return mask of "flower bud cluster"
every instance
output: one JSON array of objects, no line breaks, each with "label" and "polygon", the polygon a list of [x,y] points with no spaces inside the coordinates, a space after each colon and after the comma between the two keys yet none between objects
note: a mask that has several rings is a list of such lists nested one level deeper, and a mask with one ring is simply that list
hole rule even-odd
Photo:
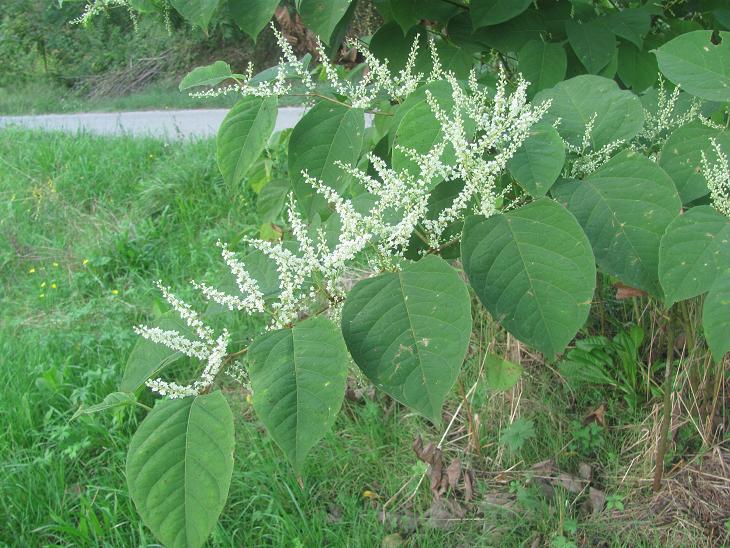
[{"label": "flower bud cluster", "polygon": [[701,158],[702,172],[707,182],[713,206],[717,210],[725,216],[730,216],[730,164],[727,157],[716,140],[711,138],[712,147],[717,158],[715,162],[711,164],[703,150]]}]

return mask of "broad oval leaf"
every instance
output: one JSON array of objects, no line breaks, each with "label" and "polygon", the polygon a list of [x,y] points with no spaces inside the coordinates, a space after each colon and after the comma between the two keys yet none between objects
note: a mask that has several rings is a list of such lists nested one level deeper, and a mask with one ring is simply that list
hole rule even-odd
[{"label": "broad oval leaf", "polygon": [[571,211],[583,228],[591,241],[597,262],[601,269],[633,287],[639,288],[661,298],[662,292],[658,278],[659,242],[668,225],[681,210],[681,202],[671,178],[653,162],[644,156],[630,150],[616,156],[583,181],[566,181],[557,184],[551,191]]},{"label": "broad oval leaf", "polygon": [[426,103],[426,92],[430,93],[442,108],[450,111],[453,107],[453,99],[452,88],[450,84],[443,80],[437,80],[417,88],[403,103],[399,105],[392,118],[391,130],[387,133],[388,140],[388,144],[392,147],[397,130],[401,122],[410,111],[423,104]]},{"label": "broad oval leaf", "polygon": [[565,161],[565,145],[556,129],[552,125],[539,124],[531,129],[529,136],[509,161],[507,166],[514,179],[528,192],[534,197],[538,198],[544,196],[557,179],[561,172]]},{"label": "broad oval leaf", "polygon": [[574,217],[564,208],[550,199],[543,198],[511,212],[490,217],[472,216],[466,220],[461,245],[464,268],[477,295],[490,314],[518,339],[542,352],[551,359],[565,347],[583,325],[588,315],[595,287],[596,275],[595,261],[588,239]]},{"label": "broad oval leaf", "polygon": [[481,43],[504,52],[518,52],[528,40],[540,40],[547,31],[545,22],[540,11],[530,8],[514,18],[494,26],[477,30],[473,36]]},{"label": "broad oval leaf", "polygon": [[300,471],[307,455],[313,446],[331,429],[343,401],[349,358],[340,330],[329,320],[319,317],[312,317],[289,328],[269,332],[255,340],[248,350],[249,372],[252,385],[254,409],[273,439],[282,450],[296,471]]},{"label": "broad oval leaf", "polygon": [[330,38],[338,23],[342,19],[349,7],[351,0],[297,0],[297,10],[305,25],[321,38],[322,42],[329,44]]},{"label": "broad oval leaf", "polygon": [[643,37],[650,31],[651,25],[651,16],[648,10],[640,8],[625,8],[601,19],[602,23],[604,24],[618,36],[630,42],[639,49],[643,48]]},{"label": "broad oval leaf", "polygon": [[565,22],[565,27],[569,42],[577,57],[589,73],[595,74],[608,65],[614,55],[617,45],[614,33],[599,19],[586,22],[579,22],[571,19]]},{"label": "broad oval leaf", "polygon": [[407,264],[400,272],[382,274],[358,283],[348,295],[342,313],[342,329],[348,348],[357,365],[374,384],[395,399],[436,423],[440,423],[443,401],[457,378],[467,350],[472,324],[470,301],[467,287],[454,269],[440,257],[429,255],[414,263]]},{"label": "broad oval leaf", "polygon": [[561,44],[547,42],[536,40],[531,40],[524,45],[517,54],[518,62],[518,68],[526,80],[530,82],[528,89],[528,94],[531,98],[538,91],[549,88],[562,81],[566,74],[567,64],[567,58],[565,50]]},{"label": "broad oval leaf", "polygon": [[271,19],[281,0],[235,0],[227,3],[233,20],[239,27],[242,30],[252,38],[255,42],[259,34]]},{"label": "broad oval leaf", "polygon": [[469,5],[469,10],[474,30],[485,26],[494,25],[507,21],[519,15],[527,9],[533,0],[472,0]]},{"label": "broad oval leaf", "polygon": [[644,91],[650,87],[656,82],[658,75],[658,69],[656,57],[653,53],[640,50],[634,45],[630,43],[623,43],[619,45],[618,56],[618,65],[617,70],[621,81],[637,93]]},{"label": "broad oval leaf", "polygon": [[657,49],[656,54],[660,70],[668,79],[689,93],[706,100],[724,102],[730,101],[730,33],[719,32],[720,43],[712,43],[713,30],[699,30],[682,34]]},{"label": "broad oval leaf", "polygon": [[687,204],[705,196],[709,193],[706,180],[701,172],[701,162],[702,152],[708,153],[712,148],[710,139],[715,138],[720,146],[726,151],[730,146],[730,133],[707,126],[701,122],[695,121],[680,127],[670,134],[660,152],[658,163],[672,178],[683,202]]},{"label": "broad oval leaf", "polygon": [[303,178],[302,171],[306,170],[311,176],[319,179],[339,192],[343,192],[349,181],[347,173],[335,163],[339,161],[346,165],[355,166],[360,154],[364,132],[364,112],[360,109],[350,108],[327,101],[321,101],[308,111],[296,125],[291,133],[288,148],[288,161],[289,175],[299,206],[307,218],[311,219],[318,213],[327,209],[327,202]]},{"label": "broad oval leaf", "polygon": [[200,26],[206,34],[208,25],[213,15],[218,8],[221,0],[170,0],[170,2],[175,9],[181,16],[192,24]]},{"label": "broad oval leaf", "polygon": [[393,20],[381,26],[373,35],[369,44],[369,49],[374,56],[382,61],[388,60],[388,67],[396,73],[405,67],[409,53],[414,42],[418,37],[418,51],[415,63],[415,72],[426,74],[430,72],[432,65],[426,29],[420,26],[412,28],[404,35],[399,25]]},{"label": "broad oval leaf", "polygon": [[249,96],[238,101],[225,117],[218,131],[216,142],[217,152],[217,163],[224,178],[230,185],[242,181],[252,164],[258,159],[273,131],[278,114],[276,97],[261,97]]},{"label": "broad oval leaf", "polygon": [[540,91],[532,102],[536,104],[548,99],[553,100],[544,120],[551,124],[561,118],[557,130],[565,140],[576,147],[581,147],[587,123],[596,115],[590,140],[593,150],[598,150],[605,145],[621,139],[628,141],[639,133],[643,127],[644,113],[641,103],[635,94],[627,90],[621,90],[613,80],[593,75],[581,75],[562,82],[550,89]]},{"label": "broad oval leaf", "polygon": [[704,300],[702,316],[703,329],[707,343],[716,362],[720,363],[725,355],[730,349],[730,271],[723,271],[717,278]]},{"label": "broad oval leaf", "polygon": [[676,217],[666,229],[660,243],[658,273],[665,296],[667,307],[679,301],[700,295],[708,291],[715,281],[719,273],[730,268],[730,220],[709,206],[697,206]]},{"label": "broad oval leaf", "polygon": [[291,189],[289,181],[285,179],[274,179],[267,183],[259,193],[256,200],[257,212],[262,223],[271,223],[275,221],[279,218],[285,203],[287,196]]},{"label": "broad oval leaf", "polygon": [[484,364],[485,379],[489,389],[495,391],[505,391],[509,390],[517,383],[521,376],[523,370],[521,365],[504,359],[493,354],[489,354],[485,357]]},{"label": "broad oval leaf", "polygon": [[226,400],[219,390],[210,394],[171,400],[159,400],[141,424],[132,438],[128,451],[126,469],[129,492],[143,521],[166,547],[202,547],[215,525],[227,499],[233,466],[234,432],[233,416]]},{"label": "broad oval leaf", "polygon": [[189,72],[181,81],[179,85],[179,90],[182,91],[195,87],[202,86],[214,86],[228,79],[233,78],[245,79],[244,75],[232,73],[229,64],[223,61],[217,61],[210,65],[198,67]]}]

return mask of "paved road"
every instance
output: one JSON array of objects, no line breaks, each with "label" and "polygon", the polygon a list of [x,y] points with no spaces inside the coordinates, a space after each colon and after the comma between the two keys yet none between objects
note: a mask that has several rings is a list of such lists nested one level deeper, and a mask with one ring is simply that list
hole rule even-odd
[{"label": "paved road", "polygon": [[[96,113],[57,114],[24,116],[0,116],[0,128],[9,125],[17,125],[25,127],[72,132],[82,131],[98,134],[114,135],[129,134],[173,138],[204,137],[214,135],[227,112],[227,109],[197,109],[193,110],[178,110]],[[279,110],[275,130],[293,127],[306,111],[300,107],[283,107]]]}]

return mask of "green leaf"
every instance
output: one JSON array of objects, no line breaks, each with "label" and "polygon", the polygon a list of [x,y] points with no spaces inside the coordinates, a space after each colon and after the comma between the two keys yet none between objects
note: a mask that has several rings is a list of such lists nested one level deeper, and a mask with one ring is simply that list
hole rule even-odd
[{"label": "green leaf", "polygon": [[590,140],[593,150],[597,150],[608,144],[621,139],[630,140],[642,130],[644,119],[644,111],[638,98],[631,91],[621,90],[613,80],[593,75],[581,75],[562,82],[550,89],[539,92],[532,101],[536,104],[551,98],[552,103],[543,121],[552,125],[560,118],[558,131],[565,140],[576,147],[581,147],[587,124],[595,113],[595,120]]},{"label": "green leaf", "polygon": [[488,354],[485,359],[484,366],[486,383],[490,390],[497,391],[506,391],[511,389],[519,380],[522,374],[522,368],[519,364],[503,359],[498,356],[492,354]]},{"label": "green leaf", "polygon": [[666,229],[660,243],[658,271],[667,306],[671,306],[673,303],[700,295],[708,291],[715,281],[719,273],[730,268],[730,220],[709,206],[698,206],[690,209],[682,215],[676,216]]},{"label": "green leaf", "polygon": [[400,272],[384,274],[359,282],[348,295],[342,314],[342,331],[353,359],[371,381],[395,399],[436,423],[440,423],[443,401],[457,378],[465,355],[470,337],[472,320],[469,294],[466,286],[455,270],[443,259],[429,254],[418,262],[407,264]]},{"label": "green leaf", "polygon": [[426,91],[428,91],[437,101],[441,107],[449,112],[453,107],[453,99],[452,86],[447,82],[440,79],[417,88],[403,103],[399,105],[392,117],[391,129],[388,133],[389,146],[392,147],[396,132],[399,127],[402,120],[409,112],[420,105],[426,103]]},{"label": "green leaf", "polygon": [[390,6],[391,13],[393,18],[401,28],[404,34],[408,32],[410,28],[414,26],[419,22],[421,15],[418,10],[418,0],[396,0],[395,2],[391,1]]},{"label": "green leaf", "polygon": [[218,131],[216,142],[217,152],[217,163],[225,181],[230,184],[240,183],[254,162],[258,159],[273,131],[278,113],[276,97],[261,97],[249,96],[238,101],[225,117]]},{"label": "green leaf", "polygon": [[643,37],[650,31],[651,25],[651,16],[647,10],[638,8],[627,8],[601,19],[606,26],[618,36],[634,44],[640,50],[643,46]]},{"label": "green leaf", "polygon": [[501,431],[500,444],[504,445],[514,452],[519,451],[523,446],[526,441],[535,436],[534,421],[519,417]]},{"label": "green leaf", "polygon": [[151,13],[160,12],[161,8],[160,4],[155,0],[129,0],[128,3],[133,9],[141,13]]},{"label": "green leaf", "polygon": [[257,198],[257,212],[262,223],[272,223],[278,219],[283,208],[290,189],[289,181],[285,179],[274,179],[264,186]]},{"label": "green leaf", "polygon": [[552,87],[564,79],[567,67],[567,57],[563,45],[535,40],[531,40],[524,45],[517,55],[519,70],[525,79],[531,83],[528,89],[528,96],[532,97],[538,91]]},{"label": "green leaf", "polygon": [[490,314],[517,338],[552,358],[567,345],[587,318],[595,286],[595,262],[589,242],[575,218],[565,209],[550,199],[543,198],[508,213],[485,218],[480,216],[469,217],[465,223],[461,246],[464,268],[477,295]]},{"label": "green leaf", "polygon": [[499,24],[514,18],[526,10],[532,2],[532,0],[472,0],[469,6],[470,14],[474,30],[486,26]]},{"label": "green leaf", "polygon": [[256,339],[248,349],[249,372],[252,385],[254,409],[272,437],[282,450],[296,471],[300,472],[309,450],[331,429],[343,401],[349,358],[341,333],[331,321],[320,317],[312,317],[290,328],[271,331]]},{"label": "green leaf", "polygon": [[[145,383],[148,379],[157,374],[164,368],[181,359],[188,359],[182,354],[172,350],[165,346],[140,337],[128,358],[122,380],[120,384],[120,392],[133,392]],[[176,330],[182,334],[194,340],[196,336],[190,329],[179,317],[175,311],[170,311],[162,316],[154,325],[164,330]]]},{"label": "green leaf", "polygon": [[687,204],[705,196],[709,193],[706,180],[701,172],[701,158],[702,152],[708,153],[712,148],[710,139],[715,138],[720,146],[726,150],[730,147],[730,136],[728,132],[709,127],[698,121],[695,121],[680,127],[670,134],[661,150],[658,163],[673,179],[678,190],[683,203]]},{"label": "green leaf", "polygon": [[541,40],[547,32],[546,25],[542,18],[542,13],[532,9],[528,9],[520,15],[501,24],[478,30],[474,34],[478,41],[502,52],[518,52],[528,40]]},{"label": "green leaf", "polygon": [[[398,171],[404,170],[415,176],[419,176],[420,170],[417,163],[397,146],[412,149],[421,154],[427,154],[433,146],[442,140],[443,136],[441,125],[436,118],[428,103],[424,100],[409,110],[402,118],[395,132],[392,159],[393,168]],[[446,164],[456,161],[452,145],[447,145],[441,157]],[[440,106],[448,113],[451,106],[451,101],[439,102]],[[432,180],[431,188],[435,187],[439,180]]]},{"label": "green leaf", "polygon": [[297,5],[297,10],[305,25],[315,33],[319,35],[323,43],[328,44],[331,36],[337,24],[347,11],[350,4],[351,0],[298,0]]},{"label": "green leaf", "polygon": [[392,17],[399,25],[404,33],[407,32],[422,19],[433,21],[447,22],[453,15],[459,11],[459,7],[440,0],[390,0],[389,4]]},{"label": "green leaf", "polygon": [[143,521],[152,531],[160,542],[169,547],[193,548],[202,546],[215,526],[227,498],[233,466],[234,432],[233,416],[226,400],[219,390],[210,394],[174,400],[159,400],[141,424],[132,438],[127,455],[126,472],[129,492]]},{"label": "green leaf", "polygon": [[208,25],[221,0],[170,0],[170,2],[175,9],[181,16],[192,24],[200,26],[206,33]]},{"label": "green leaf", "polygon": [[629,285],[643,290],[660,298],[662,293],[658,278],[659,243],[664,231],[681,209],[681,201],[671,179],[664,171],[648,158],[633,151],[625,151],[614,157],[583,181],[565,181],[554,186],[552,192],[575,216],[590,240],[599,266],[602,270]]},{"label": "green leaf", "polygon": [[565,145],[556,129],[552,125],[539,124],[531,129],[529,136],[509,161],[507,166],[513,178],[528,192],[535,198],[544,196],[561,173],[565,159]]},{"label": "green leaf", "polygon": [[567,21],[565,25],[569,43],[580,61],[589,73],[597,73],[611,61],[616,47],[616,39],[614,33],[599,19],[586,22],[580,22],[573,20]]},{"label": "green leaf", "polygon": [[709,347],[716,362],[721,363],[724,356],[730,349],[730,272],[724,271],[716,280],[704,300],[702,320],[705,337]]},{"label": "green leaf", "polygon": [[650,87],[656,82],[658,75],[658,67],[656,57],[652,52],[641,51],[637,47],[630,43],[622,42],[619,47],[618,54],[618,74],[624,84],[638,93],[644,91]]},{"label": "green leaf", "polygon": [[601,349],[592,351],[577,348],[570,351],[564,360],[562,360],[558,367],[559,374],[564,377],[567,382],[576,387],[585,384],[601,384],[614,385],[617,383],[606,373],[606,367],[611,367],[613,364],[613,357]]},{"label": "green leaf", "polygon": [[112,392],[105,397],[101,403],[96,404],[86,407],[82,405],[74,414],[71,419],[71,421],[82,415],[92,414],[106,410],[129,406],[137,404],[137,401],[134,395],[126,392]]},{"label": "green leaf", "polygon": [[730,33],[719,31],[720,44],[714,44],[711,39],[714,31],[702,30],[682,34],[655,50],[661,72],[672,82],[682,87],[686,92],[706,100],[724,102],[730,101]]},{"label": "green leaf", "polygon": [[344,192],[350,177],[334,163],[339,161],[346,165],[355,166],[360,154],[364,132],[364,112],[360,109],[350,108],[327,101],[321,101],[305,114],[292,131],[288,147],[288,163],[289,175],[299,206],[306,217],[311,220],[315,214],[327,209],[327,202],[303,178],[302,171],[306,170],[311,176],[319,179],[339,192]]},{"label": "green leaf", "polygon": [[392,21],[381,26],[372,37],[369,44],[369,49],[374,56],[382,61],[388,60],[389,68],[396,73],[405,67],[410,50],[417,36],[419,45],[414,72],[428,74],[432,68],[427,29],[419,26],[411,28],[405,36],[397,23]]},{"label": "green leaf", "polygon": [[210,65],[197,67],[188,73],[181,81],[179,85],[179,90],[182,91],[193,87],[204,86],[214,86],[225,80],[232,78],[244,79],[246,76],[239,74],[233,74],[228,63],[221,61],[217,61]]},{"label": "green leaf", "polygon": [[448,42],[441,40],[436,45],[436,50],[441,61],[442,69],[453,72],[457,79],[466,80],[470,72],[474,65],[474,60],[473,56],[463,49],[453,45]]},{"label": "green leaf", "polygon": [[280,0],[233,0],[228,3],[232,19],[238,26],[242,30],[252,38],[255,42],[259,34],[272,18]]}]

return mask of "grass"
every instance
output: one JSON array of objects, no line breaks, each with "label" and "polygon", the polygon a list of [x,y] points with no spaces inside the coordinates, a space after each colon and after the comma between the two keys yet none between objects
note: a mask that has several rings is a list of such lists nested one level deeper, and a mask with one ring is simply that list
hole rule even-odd
[{"label": "grass", "polygon": [[[233,95],[200,99],[191,97],[188,92],[180,92],[177,87],[178,80],[164,80],[150,85],[132,94],[121,96],[107,96],[92,98],[76,93],[71,90],[43,81],[32,82],[19,88],[0,87],[0,115],[29,115],[55,113],[131,111],[152,110],[231,108],[239,98]],[[283,104],[299,104],[294,99]]]},{"label": "grass", "polygon": [[35,81],[16,89],[8,87],[0,88],[0,115],[25,115],[55,113],[123,111],[210,108],[230,108],[235,102],[236,98],[232,96],[203,99],[196,99],[177,89],[177,83],[172,81],[162,81],[148,86],[140,91],[124,96],[89,98],[62,87],[43,81]]},{"label": "grass", "polygon": [[[151,319],[160,304],[151,282],[160,279],[179,289],[192,277],[214,276],[219,268],[216,239],[233,242],[258,232],[254,193],[244,187],[226,185],[216,170],[212,140],[169,144],[151,139],[107,138],[3,130],[0,139],[0,375],[0,545],[136,546],[154,544],[153,537],[140,521],[127,494],[123,467],[128,441],[144,413],[137,408],[70,419],[79,406],[95,404],[115,389],[135,338],[129,326]],[[425,514],[432,502],[427,480],[415,489],[426,467],[410,449],[415,436],[438,442],[445,428],[432,426],[379,394],[346,402],[335,428],[312,453],[302,474],[303,488],[258,421],[240,389],[226,391],[237,421],[236,463],[228,503],[210,541],[210,546],[377,546],[383,540],[418,547],[454,545],[492,546],[605,544],[620,546],[655,545],[661,538],[646,512],[636,511],[647,500],[641,486],[621,480],[632,462],[630,478],[646,475],[647,462],[634,447],[653,425],[628,411],[620,391],[598,387],[572,392],[552,368],[531,361],[484,316],[478,315],[472,353],[445,409],[453,413],[473,385],[475,393],[444,439],[444,462],[457,458],[474,473],[475,492],[468,519],[448,528],[430,526]],[[599,488],[626,512],[611,509],[595,515],[585,506],[589,496],[556,486],[548,497],[533,466],[549,458],[560,471],[575,476],[582,465],[589,464]],[[480,379],[484,353],[496,344],[501,354],[525,358],[525,372],[515,388],[506,392],[491,392]],[[581,421],[603,403],[607,426],[587,432]],[[478,438],[479,451],[468,445]],[[389,498],[384,521],[379,518]]]}]

